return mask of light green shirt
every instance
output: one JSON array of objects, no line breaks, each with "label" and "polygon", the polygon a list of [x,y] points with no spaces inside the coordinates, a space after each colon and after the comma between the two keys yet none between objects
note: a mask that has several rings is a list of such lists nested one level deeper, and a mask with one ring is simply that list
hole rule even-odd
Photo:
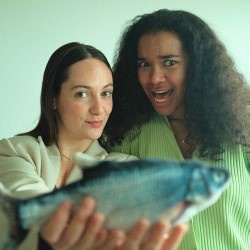
[{"label": "light green shirt", "polygon": [[[250,175],[247,169],[249,165],[249,161],[246,157],[244,147],[238,146],[234,148],[228,148],[221,156],[222,160],[214,164],[225,168],[230,171],[232,178],[231,183],[227,190],[223,193],[220,199],[213,205],[193,218],[190,223],[189,230],[182,243],[180,250],[250,250]],[[141,132],[138,136],[134,137],[133,132],[129,133],[121,145],[110,148],[108,151],[117,152],[121,152],[138,156],[140,158],[171,158],[180,160],[184,160],[183,156],[180,150],[167,119],[156,114],[150,121],[142,126]],[[193,159],[198,159],[197,150],[193,154]]]}]

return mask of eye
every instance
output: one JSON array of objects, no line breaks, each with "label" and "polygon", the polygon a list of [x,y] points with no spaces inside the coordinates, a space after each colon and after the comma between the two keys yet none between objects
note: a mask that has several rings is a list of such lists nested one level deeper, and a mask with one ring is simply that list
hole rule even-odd
[{"label": "eye", "polygon": [[85,92],[78,92],[74,95],[77,97],[83,98],[88,97],[88,94]]},{"label": "eye", "polygon": [[107,97],[112,97],[112,91],[104,91],[102,94],[102,96]]},{"label": "eye", "polygon": [[219,172],[214,172],[213,175],[213,180],[217,183],[223,183],[225,181],[226,177],[224,172],[222,171],[217,171]]},{"label": "eye", "polygon": [[148,63],[144,61],[138,61],[137,63],[137,67],[140,68],[145,68],[149,66],[149,63]]},{"label": "eye", "polygon": [[171,60],[166,60],[165,62],[164,60],[164,65],[167,66],[172,66],[176,64],[178,62]]}]

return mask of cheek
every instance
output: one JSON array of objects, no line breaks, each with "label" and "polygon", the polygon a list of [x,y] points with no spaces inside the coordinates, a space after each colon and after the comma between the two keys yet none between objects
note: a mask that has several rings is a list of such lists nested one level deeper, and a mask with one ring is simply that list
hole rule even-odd
[{"label": "cheek", "polygon": [[145,85],[146,85],[148,77],[148,76],[147,72],[145,72],[138,70],[137,72],[137,76],[138,80],[142,87]]},{"label": "cheek", "polygon": [[83,106],[85,105],[69,105],[71,106],[67,106],[65,109],[65,114],[66,112],[68,116],[75,117],[79,117],[85,115],[87,111],[86,109],[87,108]]},{"label": "cheek", "polygon": [[185,85],[185,71],[183,70],[181,71],[179,71],[174,74],[172,80],[174,82],[178,85],[180,89],[183,89]]},{"label": "cheek", "polygon": [[111,100],[110,102],[105,105],[105,109],[107,114],[109,115],[112,111],[113,107],[113,101]]}]

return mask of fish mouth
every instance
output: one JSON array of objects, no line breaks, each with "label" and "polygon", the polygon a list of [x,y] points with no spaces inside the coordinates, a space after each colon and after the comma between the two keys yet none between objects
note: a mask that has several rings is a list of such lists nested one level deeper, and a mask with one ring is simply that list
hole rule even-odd
[{"label": "fish mouth", "polygon": [[[181,207],[179,204],[179,208],[176,211],[175,217],[171,220],[171,224],[174,225],[175,225],[181,222],[186,222],[191,218],[187,217],[186,216],[186,211],[187,211],[189,207],[191,207],[193,203],[191,202],[185,201],[181,203]],[[176,210],[176,207],[175,208]]]},{"label": "fish mouth", "polygon": [[200,211],[194,203],[189,201],[183,201],[173,206],[166,211],[166,213],[163,213],[161,217],[161,219],[166,220],[164,221],[170,222],[172,226],[174,226],[180,223],[186,223],[198,212],[196,211]]},{"label": "fish mouth", "polygon": [[186,209],[189,205],[186,201],[183,201],[169,208],[165,212],[161,214],[160,219],[164,220],[165,221],[169,222],[173,225],[179,224],[178,223],[181,219],[183,215],[184,214]]},{"label": "fish mouth", "polygon": [[162,102],[167,101],[170,96],[172,95],[173,91],[173,89],[167,89],[167,90],[151,91],[152,93],[152,95],[155,101],[158,102]]}]

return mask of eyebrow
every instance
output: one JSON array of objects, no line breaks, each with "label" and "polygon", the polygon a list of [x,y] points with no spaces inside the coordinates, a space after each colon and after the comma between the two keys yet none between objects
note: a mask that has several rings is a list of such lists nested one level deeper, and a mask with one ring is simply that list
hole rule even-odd
[{"label": "eyebrow", "polygon": [[[182,56],[173,54],[169,54],[167,55],[163,55],[157,56],[161,59],[166,59],[175,58],[179,58]],[[138,57],[137,60],[140,61],[146,60],[146,58],[140,57]]]},{"label": "eyebrow", "polygon": [[168,55],[158,56],[163,59],[167,59],[175,57],[180,58],[178,57],[182,57],[180,55],[170,54],[171,55]]},{"label": "eyebrow", "polygon": [[[93,88],[89,85],[79,84],[75,86],[74,85],[71,89],[73,90],[74,89],[80,88],[91,89]],[[113,87],[113,83],[110,83],[106,85],[103,87],[103,89],[109,87]]]}]

